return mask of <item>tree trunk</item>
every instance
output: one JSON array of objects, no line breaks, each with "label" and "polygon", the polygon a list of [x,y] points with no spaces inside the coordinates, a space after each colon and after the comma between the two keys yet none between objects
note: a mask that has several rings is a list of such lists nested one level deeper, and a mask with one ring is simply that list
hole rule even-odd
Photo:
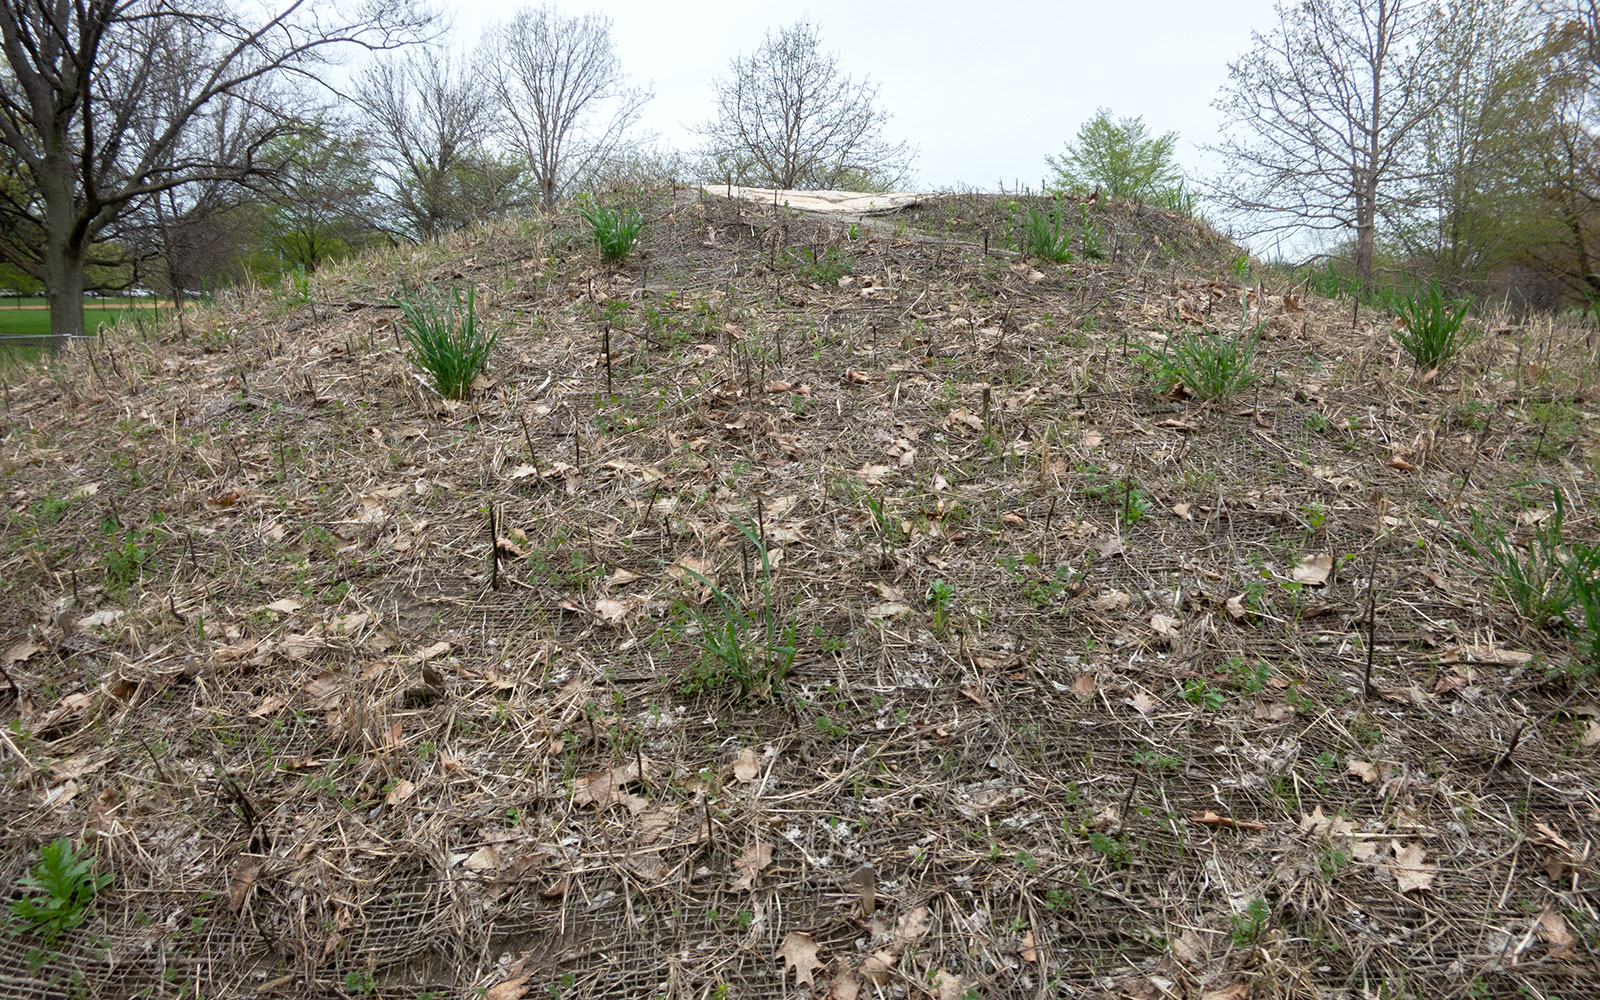
[{"label": "tree trunk", "polygon": [[74,253],[68,245],[68,240],[51,233],[47,249],[42,276],[45,284],[51,330],[49,346],[52,354],[57,354],[75,337],[83,336],[85,330],[83,294],[84,290],[84,259],[82,253]]}]

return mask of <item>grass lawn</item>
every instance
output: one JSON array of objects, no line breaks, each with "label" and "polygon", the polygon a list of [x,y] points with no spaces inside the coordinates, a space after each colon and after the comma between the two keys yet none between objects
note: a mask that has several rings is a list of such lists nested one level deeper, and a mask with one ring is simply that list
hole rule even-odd
[{"label": "grass lawn", "polygon": [[[39,299],[4,300],[0,307],[0,367],[34,359],[47,351],[47,346],[34,340],[11,341],[9,337],[47,337],[51,330],[49,309],[36,307],[43,302]],[[117,303],[111,306],[86,305],[84,321],[86,331],[93,332],[112,324],[127,315],[150,314],[152,309],[129,309],[123,300],[102,299],[96,302]]]}]

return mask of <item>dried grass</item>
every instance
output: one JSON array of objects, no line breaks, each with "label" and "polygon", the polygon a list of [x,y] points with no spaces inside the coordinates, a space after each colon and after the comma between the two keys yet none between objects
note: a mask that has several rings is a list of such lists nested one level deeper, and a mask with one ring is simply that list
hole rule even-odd
[{"label": "dried grass", "polygon": [[[957,195],[903,218],[843,223],[689,197],[660,201],[627,268],[601,267],[577,218],[506,222],[318,275],[310,304],[265,292],[186,318],[189,336],[121,334],[52,368],[6,377],[0,474],[5,496],[0,704],[0,898],[42,841],[79,835],[117,879],[57,953],[17,935],[0,937],[0,994],[28,999],[89,996],[472,996],[787,997],[801,980],[825,993],[957,996],[1294,997],[1589,995],[1596,987],[1596,692],[1551,669],[1575,654],[1570,636],[1525,627],[1449,549],[1471,512],[1520,531],[1541,516],[1511,484],[1536,477],[1562,484],[1571,537],[1596,538],[1594,355],[1578,328],[1497,318],[1441,382],[1421,382],[1402,363],[1387,319],[1266,287],[1247,290],[1266,326],[1254,363],[1268,377],[1227,409],[1162,396],[1139,363],[1168,336],[1229,326],[1239,299],[1214,233],[1156,210],[1105,216],[1107,261],[1042,271],[982,242],[993,201]],[[738,521],[758,525],[783,617],[798,616],[801,649],[775,703],[678,691],[699,646],[679,602],[709,607],[702,577],[756,608],[763,574]],[[413,378],[386,304],[401,285],[465,283],[502,334],[489,378],[470,403],[441,401]],[[807,286],[776,262],[807,246],[849,258],[837,285]],[[121,587],[106,577],[110,543],[144,531],[151,555]],[[1213,711],[1182,696],[1195,678],[1227,695]],[[936,629],[927,596],[935,579],[951,588]]]}]

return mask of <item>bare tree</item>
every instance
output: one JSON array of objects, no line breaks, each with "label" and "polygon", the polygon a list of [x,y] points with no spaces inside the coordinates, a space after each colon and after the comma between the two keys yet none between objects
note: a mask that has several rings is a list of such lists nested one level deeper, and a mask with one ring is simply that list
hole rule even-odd
[{"label": "bare tree", "polygon": [[490,168],[502,170],[485,147],[485,135],[494,130],[493,93],[483,86],[483,67],[463,63],[441,48],[427,48],[382,60],[367,69],[355,86],[354,101],[366,116],[366,133],[381,173],[381,188],[395,215],[392,230],[424,243],[465,225],[484,209],[475,178]]},{"label": "bare tree", "polygon": [[494,28],[484,38],[484,63],[492,72],[508,138],[530,162],[542,204],[548,209],[575,187],[586,184],[608,159],[621,152],[626,131],[636,123],[640,110],[651,94],[627,87],[621,61],[613,50],[610,19],[593,11],[573,17],[545,6],[523,8],[507,23]]},{"label": "bare tree", "polygon": [[1214,194],[1252,234],[1295,229],[1354,235],[1356,271],[1364,277],[1371,275],[1378,224],[1402,205],[1408,189],[1425,169],[1417,155],[1421,130],[1431,117],[1438,93],[1424,85],[1438,69],[1427,35],[1429,7],[1420,0],[1279,0],[1277,24],[1269,35],[1253,34],[1254,48],[1229,66],[1229,81],[1215,105],[1227,119],[1223,142],[1213,149],[1226,159],[1225,182],[1214,184]]},{"label": "bare tree", "polygon": [[916,151],[903,142],[889,142],[882,133],[889,116],[875,105],[878,89],[868,78],[858,82],[840,72],[835,55],[823,52],[816,27],[805,20],[771,33],[752,55],[734,59],[729,78],[716,80],[718,117],[698,129],[707,141],[707,159],[725,172],[728,182],[788,188],[827,188],[857,184],[889,189],[906,181]]},{"label": "bare tree", "polygon": [[[338,4],[288,0],[277,7],[215,0],[3,0],[0,4],[0,42],[8,69],[0,79],[0,142],[26,171],[31,195],[0,200],[7,233],[36,235],[36,242],[0,242],[0,256],[44,280],[50,305],[53,347],[83,333],[84,268],[98,240],[143,200],[200,181],[241,181],[262,169],[255,154],[293,123],[288,84],[306,78],[341,47],[384,48],[406,43],[432,22],[413,0],[366,0]],[[195,133],[228,125],[228,116],[245,116],[253,127],[233,129],[235,144],[197,142]]]}]

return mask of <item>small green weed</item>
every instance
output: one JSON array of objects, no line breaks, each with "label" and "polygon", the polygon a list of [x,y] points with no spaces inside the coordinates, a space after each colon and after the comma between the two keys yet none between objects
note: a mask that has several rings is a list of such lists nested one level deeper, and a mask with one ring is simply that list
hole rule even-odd
[{"label": "small green weed", "polygon": [[1265,930],[1270,914],[1268,905],[1264,899],[1258,897],[1250,901],[1244,912],[1231,915],[1229,919],[1231,926],[1231,936],[1235,944],[1242,947],[1256,942]]},{"label": "small green weed", "polygon": [[293,301],[300,304],[310,303],[313,299],[309,277],[303,265],[297,264],[286,276],[290,283]]},{"label": "small green weed", "polygon": [[1441,368],[1452,360],[1474,340],[1473,336],[1463,329],[1463,320],[1472,303],[1471,297],[1458,300],[1447,300],[1438,281],[1433,279],[1425,290],[1417,286],[1396,301],[1395,309],[1406,325],[1396,334],[1401,346],[1412,359],[1418,372]]},{"label": "small green weed", "polygon": [[1103,260],[1108,255],[1103,243],[1104,227],[1098,223],[1090,224],[1088,205],[1079,202],[1079,234],[1085,259],[1096,261]]},{"label": "small green weed", "polygon": [[1228,658],[1224,665],[1224,671],[1235,686],[1246,694],[1256,694],[1263,690],[1271,680],[1272,668],[1265,660],[1258,660],[1253,664],[1246,664],[1242,657],[1234,656]]},{"label": "small green weed", "polygon": [[797,251],[785,251],[784,262],[799,280],[822,285],[837,284],[838,280],[851,271],[850,260],[839,253],[836,249],[828,248],[819,256],[814,248],[807,247]]},{"label": "small green weed", "polygon": [[1195,677],[1187,680],[1183,688],[1183,696],[1185,700],[1208,711],[1216,711],[1225,703],[1226,695],[1222,690],[1211,686],[1205,678]]},{"label": "small green weed", "polygon": [[475,290],[469,285],[464,296],[455,287],[443,296],[431,285],[424,294],[414,297],[408,295],[395,300],[403,315],[405,336],[412,350],[410,357],[414,364],[431,375],[436,389],[446,398],[460,400],[469,397],[474,379],[486,368],[489,355],[498,340],[498,332],[486,333],[479,323],[475,308]]},{"label": "small green weed", "polygon": [[48,493],[32,505],[31,512],[35,520],[41,525],[52,525],[58,522],[65,511],[71,506],[74,501],[73,497],[58,498],[52,493]]},{"label": "small green weed", "polygon": [[87,917],[95,896],[114,880],[110,873],[94,873],[94,857],[78,854],[70,840],[62,838],[40,847],[30,875],[17,880],[18,886],[36,893],[16,900],[11,903],[12,914],[24,924],[26,929],[53,943],[65,932],[81,925]]},{"label": "small green weed", "polygon": [[1526,545],[1521,545],[1500,526],[1487,523],[1476,510],[1471,511],[1472,527],[1470,534],[1456,534],[1456,544],[1474,559],[1491,580],[1493,592],[1508,601],[1522,619],[1532,625],[1544,627],[1565,612],[1571,602],[1570,579],[1564,566],[1569,560],[1564,532],[1565,502],[1560,489],[1554,491],[1554,511],[1541,523],[1535,524]]},{"label": "small green weed", "polygon": [[785,679],[797,655],[798,616],[781,621],[773,586],[773,573],[768,551],[749,525],[736,520],[738,529],[756,549],[760,557],[762,603],[753,614],[706,576],[690,569],[685,572],[711,591],[716,611],[712,614],[681,601],[673,601],[676,608],[692,617],[699,626],[700,657],[684,678],[680,690],[687,695],[708,693],[728,682],[737,683],[743,696],[770,699]]},{"label": "small green weed", "polygon": [[125,590],[143,576],[145,568],[152,554],[152,533],[139,529],[130,529],[120,534],[115,523],[108,519],[102,523],[102,532],[108,537],[110,546],[106,555],[106,577],[108,586],[117,591]]},{"label": "small green weed", "polygon": [[1569,546],[1569,555],[1564,565],[1567,574],[1570,593],[1569,603],[1562,613],[1569,626],[1577,632],[1584,665],[1573,670],[1576,675],[1588,677],[1600,670],[1600,546],[1592,547],[1574,544]]},{"label": "small green weed", "polygon": [[1037,258],[1056,263],[1070,262],[1074,256],[1071,247],[1073,231],[1064,225],[1062,200],[1058,197],[1052,210],[1042,212],[1030,206],[1022,227],[1022,239],[1024,251]]},{"label": "small green weed", "polygon": [[1210,334],[1189,334],[1169,340],[1163,353],[1152,358],[1153,365],[1159,378],[1167,384],[1181,384],[1200,400],[1225,402],[1242,392],[1259,379],[1250,368],[1262,328],[1258,325],[1248,336],[1242,328],[1234,335]]},{"label": "small green weed", "polygon": [[954,588],[942,579],[935,579],[926,592],[925,597],[929,610],[932,624],[936,634],[943,635],[947,628],[955,594]]},{"label": "small green weed", "polygon": [[1112,864],[1117,867],[1121,867],[1129,863],[1131,859],[1131,852],[1125,843],[1119,838],[1096,831],[1088,832],[1088,840],[1090,848],[1107,859]]},{"label": "small green weed", "polygon": [[591,227],[591,235],[601,254],[603,260],[609,263],[620,263],[626,260],[636,245],[644,224],[643,218],[637,210],[630,207],[613,209],[593,203],[586,198],[580,200],[578,211]]}]

